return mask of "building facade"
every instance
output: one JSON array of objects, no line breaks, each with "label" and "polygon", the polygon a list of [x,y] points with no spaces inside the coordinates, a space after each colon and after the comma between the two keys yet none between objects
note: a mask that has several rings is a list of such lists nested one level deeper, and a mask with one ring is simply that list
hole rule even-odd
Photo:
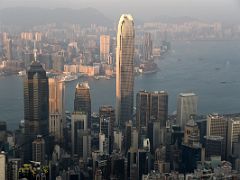
[{"label": "building facade", "polygon": [[135,35],[133,19],[131,15],[122,15],[119,21],[118,28],[117,37],[116,60],[116,116],[118,124],[122,129],[125,125],[125,122],[129,121],[132,117],[133,113],[134,86],[134,69],[133,65],[134,49],[134,43]]}]

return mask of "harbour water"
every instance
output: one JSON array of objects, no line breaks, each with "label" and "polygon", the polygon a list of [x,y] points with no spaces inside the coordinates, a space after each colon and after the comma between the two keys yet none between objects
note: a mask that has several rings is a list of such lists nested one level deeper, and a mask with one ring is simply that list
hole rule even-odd
[{"label": "harbour water", "polygon": [[[138,76],[135,79],[135,92],[145,89],[150,91],[165,90],[169,93],[169,115],[176,111],[176,103],[177,95],[181,92],[194,92],[199,96],[198,111],[201,115],[213,112],[226,113],[233,113],[240,112],[240,41],[203,41],[183,42],[178,41],[171,44],[172,49],[166,57],[156,62],[161,70],[157,73]],[[23,118],[23,83],[21,77],[13,76],[0,77],[0,121],[7,121],[8,129],[16,129],[19,123]],[[92,111],[98,111],[99,106],[104,104],[115,105],[115,79],[103,79],[97,80],[93,78],[78,80],[82,81],[88,80],[91,88],[92,107]],[[78,81],[77,80],[66,83],[66,110],[73,111],[73,103],[75,87]]]}]

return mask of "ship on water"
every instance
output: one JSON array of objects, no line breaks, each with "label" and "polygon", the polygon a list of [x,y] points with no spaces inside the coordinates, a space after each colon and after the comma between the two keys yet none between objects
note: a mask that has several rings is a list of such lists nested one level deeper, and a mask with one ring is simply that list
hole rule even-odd
[{"label": "ship on water", "polygon": [[68,82],[73,81],[78,79],[78,76],[76,75],[68,74],[64,76],[63,76],[61,80],[63,82]]},{"label": "ship on water", "polygon": [[142,74],[150,74],[158,72],[159,69],[157,64],[152,60],[153,61],[147,61],[141,64],[140,64],[139,68],[139,72]]}]

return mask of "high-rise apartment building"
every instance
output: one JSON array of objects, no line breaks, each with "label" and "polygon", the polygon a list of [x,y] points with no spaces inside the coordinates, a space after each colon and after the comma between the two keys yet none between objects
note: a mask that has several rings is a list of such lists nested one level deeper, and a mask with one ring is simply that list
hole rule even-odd
[{"label": "high-rise apartment building", "polygon": [[135,35],[133,19],[131,15],[123,14],[120,19],[118,26],[117,38],[116,59],[116,116],[118,124],[120,128],[124,128],[126,122],[132,119],[133,112],[134,86],[134,68],[133,64],[134,50],[134,43]]},{"label": "high-rise apartment building", "polygon": [[194,93],[180,93],[178,97],[177,106],[177,120],[178,126],[179,124],[181,128],[184,128],[186,124],[191,118],[191,116],[196,116],[197,114],[197,104],[198,98],[196,94]]},{"label": "high-rise apartment building", "polygon": [[87,82],[82,82],[84,83],[78,83],[76,87],[75,93],[74,106],[74,111],[77,112],[85,112],[87,116],[88,122],[88,128],[91,128],[91,101],[90,92],[90,88]]},{"label": "high-rise apartment building", "polygon": [[41,135],[39,135],[38,134],[37,139],[35,139],[32,143],[32,160],[38,162],[42,163],[40,164],[45,164],[45,141]]},{"label": "high-rise apartment building", "polygon": [[63,130],[65,123],[65,110],[64,106],[65,98],[65,84],[59,78],[53,77],[55,78],[49,78],[49,123],[49,132],[55,137],[55,141],[58,142],[62,142],[63,140]]},{"label": "high-rise apartment building", "polygon": [[100,38],[100,61],[103,62],[107,62],[108,60],[108,59],[110,52],[110,36],[108,35],[101,35]]},{"label": "high-rise apartment building", "polygon": [[[46,75],[46,71],[44,70],[42,66],[39,62],[35,60],[32,63],[27,71],[27,75],[24,80],[24,109],[25,131],[25,140],[28,141],[32,140],[38,135],[44,135],[48,134],[49,130],[48,126],[49,114],[49,92],[48,79]],[[25,146],[25,151],[24,149],[25,155],[25,161],[30,159],[32,157],[31,152],[31,144]]]}]

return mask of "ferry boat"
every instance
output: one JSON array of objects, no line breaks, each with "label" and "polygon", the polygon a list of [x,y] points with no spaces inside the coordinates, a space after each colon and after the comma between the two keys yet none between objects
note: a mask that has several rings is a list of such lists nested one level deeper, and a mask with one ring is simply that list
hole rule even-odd
[{"label": "ferry boat", "polygon": [[63,82],[68,82],[73,81],[78,79],[78,76],[76,75],[66,75],[60,80]]},{"label": "ferry boat", "polygon": [[25,71],[20,71],[18,72],[18,76],[25,76],[26,75],[26,71],[24,70]]}]

